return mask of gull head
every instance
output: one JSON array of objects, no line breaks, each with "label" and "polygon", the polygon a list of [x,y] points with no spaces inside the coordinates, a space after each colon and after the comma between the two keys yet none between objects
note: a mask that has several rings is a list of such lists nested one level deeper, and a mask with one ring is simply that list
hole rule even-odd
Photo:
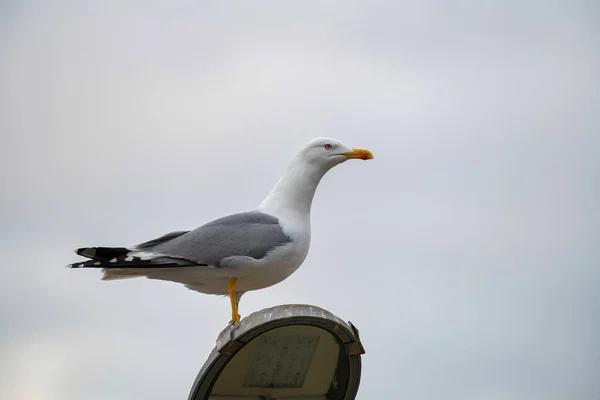
[{"label": "gull head", "polygon": [[350,159],[368,160],[373,158],[372,153],[367,150],[350,147],[333,138],[320,137],[309,141],[288,166],[286,172],[278,182],[264,201],[259,205],[258,209],[288,222],[295,219],[301,218],[300,225],[307,223],[304,219],[309,217],[312,201],[318,185],[323,176],[333,167]]},{"label": "gull head", "polygon": [[329,169],[350,159],[357,159],[366,160],[373,159],[372,153],[368,150],[356,148],[352,148],[335,139],[324,137],[319,137],[308,142],[298,155],[303,161],[320,167],[324,169]]}]

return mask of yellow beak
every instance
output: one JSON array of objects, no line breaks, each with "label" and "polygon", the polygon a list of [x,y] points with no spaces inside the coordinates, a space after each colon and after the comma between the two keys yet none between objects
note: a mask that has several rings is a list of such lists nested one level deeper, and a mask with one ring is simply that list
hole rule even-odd
[{"label": "yellow beak", "polygon": [[369,150],[353,148],[353,150],[349,152],[344,153],[340,154],[351,159],[360,159],[364,160],[373,159],[373,155],[372,154]]}]

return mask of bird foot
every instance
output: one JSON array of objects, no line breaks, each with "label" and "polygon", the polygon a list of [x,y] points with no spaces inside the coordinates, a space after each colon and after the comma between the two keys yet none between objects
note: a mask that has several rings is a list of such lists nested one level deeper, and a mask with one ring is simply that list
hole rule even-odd
[{"label": "bird foot", "polygon": [[240,323],[241,319],[241,316],[238,314],[234,314],[236,315],[232,315],[232,318],[229,323],[230,324],[232,325],[236,323]]}]

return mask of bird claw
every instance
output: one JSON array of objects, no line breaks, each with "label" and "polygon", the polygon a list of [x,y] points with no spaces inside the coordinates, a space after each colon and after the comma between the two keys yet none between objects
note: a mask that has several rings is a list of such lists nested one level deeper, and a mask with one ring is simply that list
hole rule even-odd
[{"label": "bird claw", "polygon": [[241,319],[241,317],[238,313],[237,315],[232,315],[232,319],[230,320],[229,324],[234,325],[236,323],[240,323]]}]

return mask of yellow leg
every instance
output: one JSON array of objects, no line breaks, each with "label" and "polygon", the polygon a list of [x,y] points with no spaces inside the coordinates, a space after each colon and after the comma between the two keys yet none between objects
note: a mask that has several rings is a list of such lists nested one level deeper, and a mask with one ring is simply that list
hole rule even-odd
[{"label": "yellow leg", "polygon": [[229,282],[228,289],[228,291],[231,303],[232,313],[232,319],[229,323],[235,323],[240,322],[241,318],[238,312],[238,308],[236,298],[236,286],[237,278],[231,278]]}]

